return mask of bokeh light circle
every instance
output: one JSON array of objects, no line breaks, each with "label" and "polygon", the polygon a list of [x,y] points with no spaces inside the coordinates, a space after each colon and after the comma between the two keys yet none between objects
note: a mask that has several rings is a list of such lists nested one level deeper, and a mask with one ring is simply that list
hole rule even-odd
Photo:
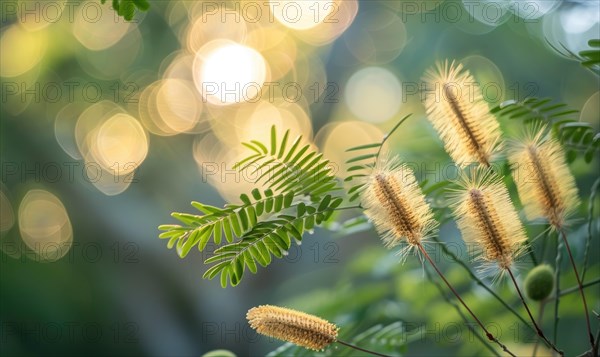
[{"label": "bokeh light circle", "polygon": [[262,55],[252,48],[225,40],[216,40],[205,45],[196,55],[193,69],[194,81],[198,90],[206,101],[212,104],[219,105],[227,105],[252,101],[261,94],[261,88],[267,77],[267,65]]},{"label": "bokeh light circle", "polygon": [[73,234],[72,228],[69,217],[63,204],[56,196],[44,190],[35,189],[27,192],[20,204],[18,213],[20,234],[23,241],[36,255],[40,261],[54,261],[63,257],[69,250],[72,244]]},{"label": "bokeh light circle", "polygon": [[102,6],[93,0],[80,3],[75,14],[73,26],[73,34],[78,41],[85,47],[90,50],[97,51],[109,48],[121,40],[134,24],[125,20],[120,16],[115,13],[112,7]]},{"label": "bokeh light circle", "polygon": [[352,75],[347,84],[345,90],[345,100],[347,105],[353,114],[359,118],[366,121],[376,123],[383,122],[393,117],[398,111],[401,105],[402,91],[400,83],[396,76],[388,70],[380,67],[368,67],[358,71]]},{"label": "bokeh light circle", "polygon": [[186,33],[186,38],[181,41],[187,44],[188,50],[193,53],[197,52],[205,45],[210,42],[216,40],[228,40],[239,43],[244,42],[248,29],[248,25],[242,16],[234,11],[223,6],[215,6],[220,4],[215,2],[213,3],[206,3],[198,7],[204,8],[196,17]]},{"label": "bokeh light circle", "polygon": [[357,154],[354,152],[349,152],[346,150],[350,147],[381,142],[385,133],[373,124],[357,121],[343,121],[328,124],[321,128],[315,137],[315,142],[318,146],[325,157],[329,160],[334,171],[337,176],[344,178],[348,176],[348,168],[353,165],[346,162]]},{"label": "bokeh light circle", "polygon": [[270,0],[269,3],[271,11],[275,19],[285,26],[292,29],[299,30],[306,30],[314,27],[329,20],[330,15],[336,11],[336,5],[335,1],[329,0],[304,0],[300,1],[292,0]]},{"label": "bokeh light circle", "polygon": [[99,127],[96,137],[95,155],[99,163],[105,170],[113,172],[115,176],[119,176],[128,174],[137,168],[146,157],[148,150],[148,139],[146,134],[140,123],[130,115],[122,113],[118,113],[107,120]]},{"label": "bokeh light circle", "polygon": [[47,39],[44,31],[29,32],[17,25],[12,25],[1,34],[0,41],[0,76],[5,77],[15,77],[23,74],[35,67],[42,59],[46,51],[46,45]]}]

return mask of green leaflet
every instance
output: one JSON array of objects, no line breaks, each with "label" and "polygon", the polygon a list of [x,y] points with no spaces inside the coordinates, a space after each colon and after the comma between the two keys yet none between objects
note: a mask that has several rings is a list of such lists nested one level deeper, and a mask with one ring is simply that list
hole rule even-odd
[{"label": "green leaflet", "polygon": [[577,116],[578,111],[569,108],[566,104],[560,103],[554,103],[549,99],[528,98],[522,101],[509,100],[502,103],[490,111],[494,114],[513,120],[521,120],[526,124],[530,124],[538,122],[548,125],[551,130],[554,137],[558,139],[565,148],[567,153],[567,162],[572,162],[581,155],[587,163],[591,162],[597,152],[600,148],[600,133],[595,133],[592,127],[589,123],[579,122]]},{"label": "green leaflet", "polygon": [[[265,214],[277,213],[291,206],[294,196],[294,191],[274,195],[272,191],[267,189],[262,193],[256,189],[251,192],[252,200],[246,193],[240,196],[241,204],[228,204],[223,209],[192,201],[192,206],[199,210],[204,215],[199,215],[184,213],[172,213],[173,217],[185,225],[161,225],[158,229],[164,231],[158,237],[162,239],[170,239],[169,249],[176,243],[178,248],[178,254],[183,258],[190,252],[191,248],[197,245],[200,251],[204,250],[211,238],[216,245],[221,244],[223,235],[230,244],[236,237],[240,237],[246,232],[252,229],[258,222],[258,216]],[[203,234],[198,237],[196,232],[200,232]]]},{"label": "green leaflet", "polygon": [[245,158],[234,166],[239,170],[248,170],[248,177],[257,177],[256,183],[263,183],[275,192],[284,192],[293,191],[300,195],[310,196],[315,201],[333,190],[338,189],[337,180],[333,173],[329,160],[324,159],[321,154],[313,150],[310,144],[301,145],[302,137],[298,136],[288,145],[291,133],[287,130],[279,141],[274,125],[271,129],[270,143],[265,144],[254,140],[243,144],[252,151],[252,155]]},{"label": "green leaflet", "polygon": [[[359,153],[345,162],[348,164],[355,164],[346,170],[351,173],[351,174],[344,179],[345,182],[351,182],[368,175],[376,165],[384,145],[391,135],[407,120],[411,117],[411,113],[398,121],[395,125],[382,139],[381,143],[374,143],[352,147],[346,150],[346,152],[353,152],[358,151]],[[361,184],[354,184],[348,191],[350,203],[356,200],[360,197],[361,189],[364,184],[360,183]]]},{"label": "green leaflet", "polygon": [[565,46],[561,44],[562,48],[558,48],[552,44],[548,40],[547,42],[555,51],[566,57],[580,62],[582,66],[588,69],[597,75],[600,75],[600,39],[592,39],[588,41],[588,45],[590,49],[582,51],[575,53],[570,50]]},{"label": "green leaflet", "polygon": [[[135,13],[136,9],[140,11],[147,11],[150,6],[148,0],[112,0],[112,8],[116,11],[118,15],[122,16],[125,20],[130,21],[132,20]],[[102,4],[106,3],[106,0],[101,0]]]},{"label": "green leaflet", "polygon": [[313,229],[316,225],[320,225],[329,218],[336,208],[342,203],[343,199],[338,197],[334,198],[328,195],[320,202],[316,206],[300,203],[292,207],[296,210],[294,215],[282,214],[273,219],[257,223],[252,229],[243,235],[239,241],[224,245],[215,250],[214,255],[205,260],[205,264],[212,265],[205,273],[203,278],[212,279],[221,273],[221,282],[225,281],[234,286],[240,282],[247,269],[252,273],[257,273],[257,264],[265,267],[272,261],[273,257],[282,258],[289,249],[293,240],[300,242],[304,232]]},{"label": "green leaflet", "polygon": [[274,258],[283,258],[293,241],[301,241],[304,232],[324,224],[343,201],[338,179],[334,175],[328,161],[309,144],[303,144],[300,136],[290,141],[290,134],[287,130],[279,140],[275,127],[271,128],[270,143],[264,143],[254,140],[242,144],[250,150],[250,154],[234,166],[239,170],[249,170],[266,189],[262,191],[257,188],[240,195],[240,203],[228,204],[221,208],[194,201],[192,205],[201,214],[173,213],[172,217],[180,221],[182,225],[161,225],[159,238],[168,240],[167,247],[175,249],[182,259],[195,247],[204,252],[211,240],[215,246],[214,254],[203,261],[209,266],[203,276],[206,280],[219,276],[222,287],[238,285],[246,271],[256,274],[259,265],[266,268]]}]

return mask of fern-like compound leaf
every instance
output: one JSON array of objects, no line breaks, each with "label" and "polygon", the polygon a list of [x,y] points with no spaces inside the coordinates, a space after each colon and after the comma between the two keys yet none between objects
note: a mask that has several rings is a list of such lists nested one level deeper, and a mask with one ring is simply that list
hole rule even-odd
[{"label": "fern-like compound leaf", "polygon": [[[205,264],[212,265],[204,274],[204,279],[212,279],[220,274],[223,287],[228,283],[233,286],[239,284],[247,268],[251,273],[256,273],[258,265],[265,267],[271,263],[273,257],[280,258],[285,256],[293,241],[301,242],[303,233],[311,230],[320,225],[329,218],[336,208],[342,203],[343,199],[338,197],[334,198],[328,195],[323,198],[316,206],[306,204],[302,202],[291,207],[292,212],[279,215],[275,218],[258,223],[249,231],[244,234],[239,241],[224,245],[214,251],[214,255],[205,260]],[[290,208],[285,202],[283,208]]]},{"label": "fern-like compound leaf", "polygon": [[533,124],[541,122],[551,128],[553,134],[565,148],[567,152],[567,159],[570,163],[582,154],[586,162],[591,162],[600,148],[600,133],[595,133],[593,127],[588,123],[578,121],[577,116],[578,110],[570,109],[565,103],[554,103],[548,98],[528,98],[522,101],[509,100],[502,103],[490,111],[509,120],[521,120],[527,124]]},{"label": "fern-like compound leaf", "polygon": [[289,207],[294,198],[294,191],[275,195],[272,190],[268,189],[261,193],[258,189],[254,189],[250,195],[243,194],[239,197],[243,204],[229,204],[222,208],[215,207],[198,202],[192,202],[192,206],[201,211],[202,215],[183,213],[172,213],[173,217],[184,225],[163,225],[158,228],[163,231],[158,238],[169,239],[168,248],[177,247],[177,251],[181,258],[186,256],[194,246],[198,246],[199,250],[203,251],[210,239],[217,245],[221,244],[223,236],[230,243],[255,227],[258,222],[258,218],[262,215],[279,213],[284,209]]}]

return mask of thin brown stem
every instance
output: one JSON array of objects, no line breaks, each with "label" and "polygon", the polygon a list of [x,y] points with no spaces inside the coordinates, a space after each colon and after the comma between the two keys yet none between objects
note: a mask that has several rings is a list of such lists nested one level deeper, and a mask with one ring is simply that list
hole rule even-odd
[{"label": "thin brown stem", "polygon": [[554,344],[550,342],[536,322],[524,298],[515,278],[511,270],[512,269],[506,269],[508,273],[523,304],[530,318],[530,319],[534,326],[539,337],[543,339],[546,343],[551,348],[562,356],[564,355],[564,352],[558,349]]},{"label": "thin brown stem", "polygon": [[577,280],[577,282],[582,299],[583,303],[589,339],[593,351],[595,349],[595,345],[594,336],[592,332],[590,320],[588,312],[587,302],[585,296],[581,280],[573,257],[570,248],[566,235],[563,229],[559,229],[566,248]]},{"label": "thin brown stem", "polygon": [[484,325],[464,301],[459,294],[453,287],[442,273],[426,251],[421,244],[417,244],[418,248],[440,277],[459,301],[485,333],[487,338],[501,347],[503,351],[514,357],[516,356],[491,333],[488,331]]},{"label": "thin brown stem", "polygon": [[[542,324],[545,308],[546,304],[546,300],[544,300],[540,302],[540,306],[538,318],[539,323]],[[532,352],[533,357],[536,357],[538,348],[539,346],[539,339],[537,339],[534,346],[533,353]]]},{"label": "thin brown stem", "polygon": [[387,357],[391,357],[391,356],[373,351],[356,346],[347,342],[342,341],[340,340],[336,340],[336,342],[348,347],[352,348],[356,350],[371,354],[376,356]]}]

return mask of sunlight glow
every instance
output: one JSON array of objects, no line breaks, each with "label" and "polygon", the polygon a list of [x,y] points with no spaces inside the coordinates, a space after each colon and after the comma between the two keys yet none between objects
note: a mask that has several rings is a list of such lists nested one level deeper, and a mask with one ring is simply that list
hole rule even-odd
[{"label": "sunlight glow", "polygon": [[336,6],[335,1],[329,0],[305,0],[301,1],[289,0],[272,0],[269,2],[272,13],[277,20],[285,26],[297,30],[304,30],[312,28],[328,20],[328,17],[336,11]]},{"label": "sunlight glow", "polygon": [[266,79],[267,71],[266,63],[262,55],[253,49],[230,41],[223,41],[217,40],[206,45],[198,52],[194,64],[194,78],[197,89],[209,103],[219,105],[226,105],[251,101],[259,94]]}]

